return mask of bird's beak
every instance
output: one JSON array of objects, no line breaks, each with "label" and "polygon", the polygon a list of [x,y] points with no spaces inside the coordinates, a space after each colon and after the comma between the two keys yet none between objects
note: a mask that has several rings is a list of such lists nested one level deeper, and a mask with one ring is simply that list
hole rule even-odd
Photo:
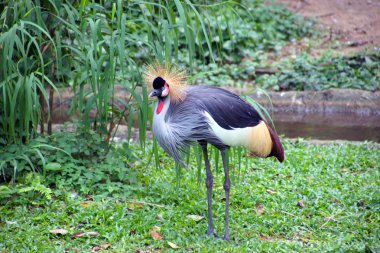
[{"label": "bird's beak", "polygon": [[161,90],[157,89],[155,89],[151,91],[149,95],[149,97],[159,96],[161,94]]}]

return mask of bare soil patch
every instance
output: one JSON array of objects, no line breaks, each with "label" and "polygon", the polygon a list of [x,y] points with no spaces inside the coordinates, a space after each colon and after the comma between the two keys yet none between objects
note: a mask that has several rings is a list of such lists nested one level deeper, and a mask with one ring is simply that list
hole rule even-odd
[{"label": "bare soil patch", "polygon": [[292,11],[306,17],[316,17],[320,29],[325,32],[322,44],[329,41],[338,40],[344,46],[338,49],[343,52],[360,51],[366,48],[371,49],[380,48],[380,0],[277,0],[277,3],[284,4]]}]

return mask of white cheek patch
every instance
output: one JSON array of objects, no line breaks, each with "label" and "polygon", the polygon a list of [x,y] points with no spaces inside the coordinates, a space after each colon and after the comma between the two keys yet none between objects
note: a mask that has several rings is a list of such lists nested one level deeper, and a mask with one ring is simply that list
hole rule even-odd
[{"label": "white cheek patch", "polygon": [[165,84],[164,89],[161,95],[162,97],[166,97],[169,93],[169,88],[167,84]]}]

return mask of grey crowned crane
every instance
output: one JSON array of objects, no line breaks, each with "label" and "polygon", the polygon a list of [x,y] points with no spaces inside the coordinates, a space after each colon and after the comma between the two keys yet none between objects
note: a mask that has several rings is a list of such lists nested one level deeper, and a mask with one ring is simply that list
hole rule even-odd
[{"label": "grey crowned crane", "polygon": [[281,163],[284,159],[284,151],[278,136],[253,107],[243,100],[239,96],[221,88],[206,86],[186,86],[186,80],[185,73],[174,68],[169,65],[161,65],[157,63],[152,65],[147,65],[144,72],[144,78],[147,85],[153,85],[153,90],[148,96],[157,98],[157,104],[154,111],[153,122],[153,132],[160,146],[179,163],[183,164],[181,157],[189,145],[197,141],[202,148],[206,170],[206,179],[208,210],[208,222],[207,235],[217,236],[214,231],[212,216],[212,196],[213,178],[208,157],[207,148],[208,143],[219,149],[221,153],[225,176],[223,187],[225,191],[225,233],[223,239],[229,240],[229,211],[230,189],[231,183],[225,153],[226,149],[232,146],[243,146],[256,156],[261,157],[275,156]]}]

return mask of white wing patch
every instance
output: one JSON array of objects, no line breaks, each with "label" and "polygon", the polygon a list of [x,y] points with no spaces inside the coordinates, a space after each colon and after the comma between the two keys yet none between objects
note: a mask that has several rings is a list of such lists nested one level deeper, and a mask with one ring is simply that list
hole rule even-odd
[{"label": "white wing patch", "polygon": [[217,137],[225,144],[229,146],[237,146],[241,145],[245,146],[247,145],[249,140],[247,138],[249,135],[250,131],[250,127],[243,128],[225,129],[218,125],[217,123],[208,112],[205,111],[204,114],[207,117],[209,125],[212,130]]},{"label": "white wing patch", "polygon": [[211,129],[218,138],[225,144],[229,146],[243,146],[256,155],[261,157],[265,157],[269,155],[271,151],[272,147],[272,142],[269,131],[264,121],[261,121],[257,126],[241,128],[225,129],[220,126],[212,117],[209,113],[205,111],[204,113]]}]

